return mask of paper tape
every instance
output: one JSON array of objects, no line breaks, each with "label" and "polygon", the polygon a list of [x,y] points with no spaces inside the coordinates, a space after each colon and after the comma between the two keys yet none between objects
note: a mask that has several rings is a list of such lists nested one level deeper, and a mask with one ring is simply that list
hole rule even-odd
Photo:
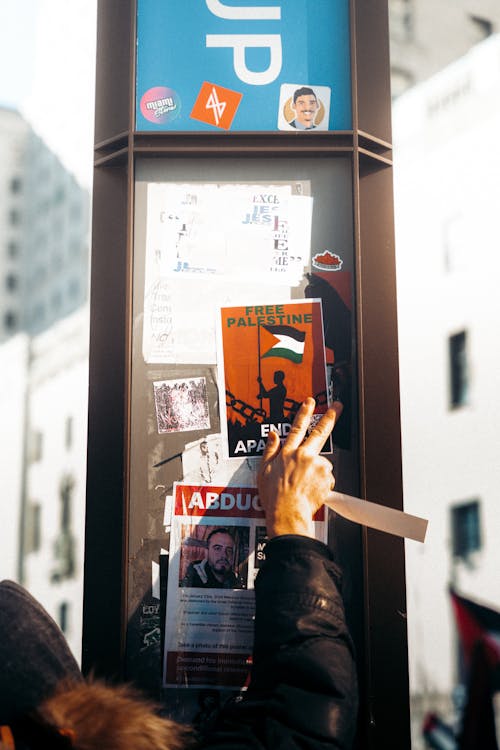
[{"label": "paper tape", "polygon": [[386,506],[337,492],[333,492],[325,499],[325,504],[341,516],[347,519],[374,529],[422,542],[425,538],[428,522],[427,520]]}]

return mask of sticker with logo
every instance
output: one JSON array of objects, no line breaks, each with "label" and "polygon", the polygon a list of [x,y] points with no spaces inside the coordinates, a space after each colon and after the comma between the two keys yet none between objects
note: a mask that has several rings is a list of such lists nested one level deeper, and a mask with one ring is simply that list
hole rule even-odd
[{"label": "sticker with logo", "polygon": [[140,102],[140,107],[142,115],[149,121],[159,125],[164,125],[170,123],[179,116],[181,108],[180,98],[174,90],[164,86],[159,86],[148,89],[143,95]]},{"label": "sticker with logo", "polygon": [[233,90],[225,88],[209,82],[204,82],[201,88],[190,115],[191,118],[226,130],[230,129],[232,123],[239,105],[242,98],[242,94]]},{"label": "sticker with logo", "polygon": [[343,265],[343,261],[338,254],[333,253],[329,250],[326,250],[322,253],[316,253],[312,259],[312,265],[316,268],[327,271],[340,271]]}]

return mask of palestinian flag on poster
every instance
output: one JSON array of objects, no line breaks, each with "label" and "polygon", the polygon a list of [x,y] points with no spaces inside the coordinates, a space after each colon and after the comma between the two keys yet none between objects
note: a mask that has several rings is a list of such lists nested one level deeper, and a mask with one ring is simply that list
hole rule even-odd
[{"label": "palestinian flag on poster", "polygon": [[490,665],[500,671],[500,611],[492,609],[467,598],[458,595],[454,589],[450,587],[450,595],[463,651],[465,664],[469,667],[474,649],[478,642],[484,643],[486,652]]},{"label": "palestinian flag on poster", "polygon": [[306,333],[291,326],[285,325],[262,325],[263,328],[279,340],[269,349],[261,354],[261,358],[272,357],[279,357],[287,359],[297,364],[302,362],[304,352]]}]

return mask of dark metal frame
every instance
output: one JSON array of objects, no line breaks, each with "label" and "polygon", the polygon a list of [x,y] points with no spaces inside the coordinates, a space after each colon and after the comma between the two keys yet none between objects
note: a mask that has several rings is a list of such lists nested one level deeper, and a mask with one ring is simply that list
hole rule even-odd
[{"label": "dark metal frame", "polygon": [[[90,387],[83,646],[83,670],[123,678],[128,560],[128,486],[130,443],[130,403],[134,164],[136,156],[176,157],[216,155],[220,158],[263,155],[286,156],[352,155],[357,304],[360,485],[362,495],[401,509],[402,491],[392,184],[392,167],[387,0],[351,0],[351,22],[353,131],[315,133],[303,139],[292,133],[134,133],[135,29],[135,0],[99,0],[98,25],[91,295]],[[363,654],[359,746],[365,748],[410,748],[404,550],[401,539],[363,530],[365,606],[365,645]]]}]

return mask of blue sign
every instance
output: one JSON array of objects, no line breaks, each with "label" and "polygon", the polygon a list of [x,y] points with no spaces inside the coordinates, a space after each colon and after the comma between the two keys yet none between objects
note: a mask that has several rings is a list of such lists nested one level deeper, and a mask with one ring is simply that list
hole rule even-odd
[{"label": "blue sign", "polygon": [[349,0],[138,0],[137,47],[136,131],[205,131],[348,130],[352,128],[351,97]]}]

